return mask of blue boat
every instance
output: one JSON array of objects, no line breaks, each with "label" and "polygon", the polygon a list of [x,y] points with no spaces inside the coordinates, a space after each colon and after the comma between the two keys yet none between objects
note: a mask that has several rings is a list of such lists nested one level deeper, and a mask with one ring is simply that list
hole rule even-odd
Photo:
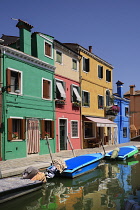
[{"label": "blue boat", "polygon": [[124,147],[120,147],[113,150],[108,153],[106,153],[104,158],[107,159],[114,160],[112,159],[119,160],[125,160],[129,158],[134,156],[135,154],[139,152],[137,147],[135,146],[122,146]]},{"label": "blue boat", "polygon": [[82,155],[75,157],[72,158],[65,161],[67,166],[66,170],[65,168],[64,170],[60,175],[64,177],[70,178],[74,178],[78,176],[82,175],[91,171],[95,169],[99,164],[101,159],[103,159],[104,155],[103,157],[102,153],[95,153],[91,154],[88,154]]}]

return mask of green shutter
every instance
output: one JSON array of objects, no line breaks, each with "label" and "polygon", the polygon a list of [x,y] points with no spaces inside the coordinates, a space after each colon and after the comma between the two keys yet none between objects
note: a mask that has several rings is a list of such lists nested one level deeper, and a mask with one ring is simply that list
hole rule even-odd
[{"label": "green shutter", "polygon": [[84,106],[84,91],[82,91],[82,106]]},{"label": "green shutter", "polygon": [[73,87],[72,83],[70,87],[71,89],[71,102],[73,102]]},{"label": "green shutter", "polygon": [[88,92],[88,104],[90,107],[90,92]]}]

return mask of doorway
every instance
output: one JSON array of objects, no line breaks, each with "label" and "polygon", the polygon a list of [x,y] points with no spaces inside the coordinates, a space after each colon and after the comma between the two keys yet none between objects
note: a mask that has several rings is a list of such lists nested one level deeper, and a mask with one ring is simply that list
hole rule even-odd
[{"label": "doorway", "polygon": [[38,154],[40,150],[40,136],[39,121],[38,119],[28,119],[27,122],[27,152],[29,155],[32,154]]},{"label": "doorway", "polygon": [[59,122],[59,127],[60,135],[59,133],[60,139],[60,150],[67,150],[67,119],[60,119]]}]

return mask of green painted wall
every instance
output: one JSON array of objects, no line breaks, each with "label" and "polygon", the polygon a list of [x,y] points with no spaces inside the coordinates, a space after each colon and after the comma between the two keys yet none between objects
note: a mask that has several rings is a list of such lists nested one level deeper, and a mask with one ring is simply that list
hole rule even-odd
[{"label": "green painted wall", "polygon": [[[27,156],[27,144],[26,139],[22,141],[7,141],[7,119],[10,117],[19,117],[26,118],[30,117],[41,119],[50,119],[55,120],[53,93],[53,84],[54,72],[37,66],[33,64],[30,64],[24,61],[5,55],[4,62],[4,70],[3,74],[4,86],[6,86],[6,68],[12,68],[18,70],[22,72],[22,83],[23,95],[18,95],[10,94],[6,92],[3,93],[4,103],[4,108],[5,116],[3,122],[4,122],[5,132],[3,132],[3,159],[7,160],[8,159],[22,158]],[[48,79],[52,81],[52,100],[50,101],[42,99],[42,78]],[[49,153],[46,143],[46,140],[40,140],[40,155]],[[50,140],[52,152],[55,152],[55,139]]]}]

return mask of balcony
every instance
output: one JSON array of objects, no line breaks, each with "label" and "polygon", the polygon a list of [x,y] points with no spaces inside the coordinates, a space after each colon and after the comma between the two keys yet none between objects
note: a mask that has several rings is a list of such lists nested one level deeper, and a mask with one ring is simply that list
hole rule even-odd
[{"label": "balcony", "polygon": [[108,117],[108,115],[113,116],[117,116],[120,110],[120,109],[121,108],[116,105],[111,105],[113,106],[105,107],[105,112]]}]

